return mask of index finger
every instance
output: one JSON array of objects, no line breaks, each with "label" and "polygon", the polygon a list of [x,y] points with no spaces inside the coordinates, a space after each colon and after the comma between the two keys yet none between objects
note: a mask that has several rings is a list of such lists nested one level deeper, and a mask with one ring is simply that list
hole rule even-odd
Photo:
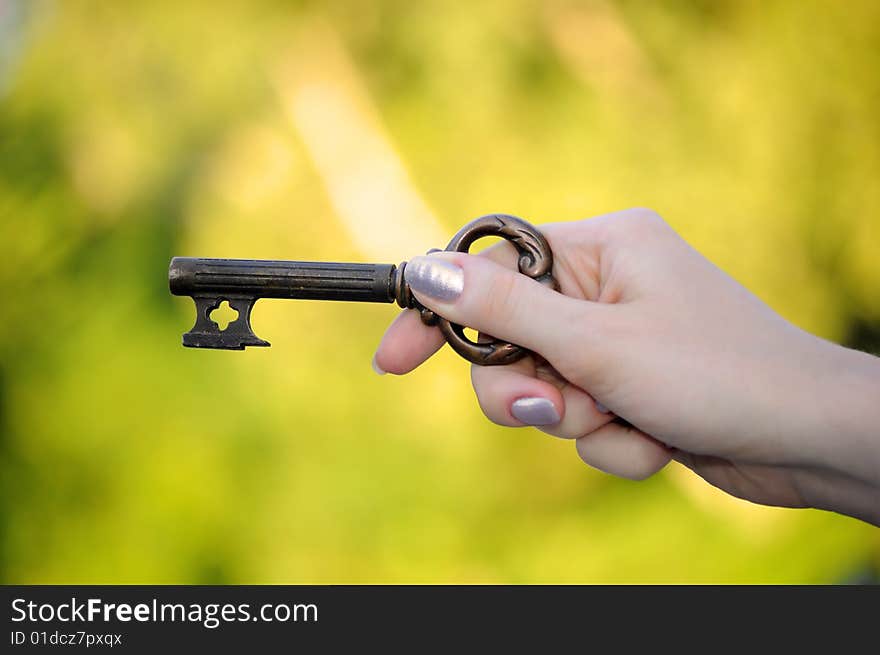
[{"label": "index finger", "polygon": [[[413,370],[423,363],[442,347],[445,342],[441,332],[435,327],[426,326],[421,321],[418,310],[407,309],[400,313],[385,332],[373,358],[373,368],[379,373],[405,374]],[[512,268],[516,266],[516,254],[514,248],[506,241],[494,245],[478,254],[499,263],[507,264]]]},{"label": "index finger", "polygon": [[423,324],[417,310],[407,309],[400,313],[383,335],[373,359],[373,366],[379,374],[386,372],[401,375],[412,371],[433,355],[445,342],[443,335],[437,328]]}]

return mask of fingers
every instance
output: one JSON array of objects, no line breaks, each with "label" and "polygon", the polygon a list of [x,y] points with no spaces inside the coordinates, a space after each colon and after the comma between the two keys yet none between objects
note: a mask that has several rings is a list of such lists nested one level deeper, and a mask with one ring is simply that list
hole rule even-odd
[{"label": "fingers", "polygon": [[581,349],[585,347],[582,325],[586,321],[597,320],[603,310],[597,303],[570,298],[554,291],[527,277],[482,257],[443,252],[411,259],[405,270],[406,280],[420,302],[449,320],[525,347],[541,354],[551,362],[560,360],[576,346]]},{"label": "fingers", "polygon": [[564,439],[578,439],[604,426],[615,418],[613,414],[600,410],[593,398],[583,390],[572,384],[566,384],[561,390],[565,407],[565,415],[559,424],[540,428],[544,432]]},{"label": "fingers", "polygon": [[384,334],[373,359],[373,366],[379,374],[387,372],[400,375],[410,372],[434,354],[445,342],[441,333],[437,329],[422,324],[418,311],[406,310],[401,312]]},{"label": "fingers", "polygon": [[661,470],[671,459],[671,451],[662,444],[634,427],[614,423],[610,423],[601,427],[592,433],[577,439],[576,443],[577,451],[582,460],[591,466],[614,475],[634,480],[642,480]]},{"label": "fingers", "polygon": [[520,427],[525,425],[542,426],[558,424],[565,413],[565,406],[562,395],[554,385],[547,381],[535,378],[535,368],[532,358],[528,357],[510,365],[493,367],[486,367],[474,365],[471,368],[471,379],[479,404],[485,415],[494,423],[511,427]]},{"label": "fingers", "polygon": [[600,412],[591,396],[574,385],[563,383],[559,386],[537,377],[533,358],[526,358],[512,365],[496,367],[473,366],[471,370],[472,383],[482,410],[490,420],[498,424],[515,427],[529,425],[554,436],[571,439],[580,437],[595,430],[613,419],[613,415]]},{"label": "fingers", "polygon": [[[423,325],[416,311],[404,310],[387,329],[377,349],[372,362],[374,370],[379,374],[390,373],[400,375],[410,372],[423,363],[442,347],[444,340],[439,330]],[[479,256],[488,258],[512,269],[516,267],[517,258],[516,251],[509,242],[503,241],[481,252]]]}]

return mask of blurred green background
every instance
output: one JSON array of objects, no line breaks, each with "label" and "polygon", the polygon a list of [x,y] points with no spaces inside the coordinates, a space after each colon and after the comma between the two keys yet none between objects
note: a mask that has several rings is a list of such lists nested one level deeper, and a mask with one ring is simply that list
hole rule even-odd
[{"label": "blurred green background", "polygon": [[577,219],[640,204],[660,211],[688,240],[798,325],[829,338],[877,352],[880,339],[880,3],[865,1],[493,2],[38,2],[0,0],[0,331],[0,578],[5,583],[560,582],[836,582],[876,576],[880,539],[876,528],[827,513],[763,508],[723,496],[674,465],[646,483],[622,482],[583,466],[570,442],[488,424],[472,397],[466,364],[447,349],[407,378],[378,377],[369,369],[373,349],[395,310],[389,306],[262,301],[253,313],[256,332],[274,345],[241,353],[183,349],[179,337],[194,321],[192,302],[167,290],[167,263],[173,255],[397,262],[445,242],[465,221],[487,212],[509,212],[540,222]]}]

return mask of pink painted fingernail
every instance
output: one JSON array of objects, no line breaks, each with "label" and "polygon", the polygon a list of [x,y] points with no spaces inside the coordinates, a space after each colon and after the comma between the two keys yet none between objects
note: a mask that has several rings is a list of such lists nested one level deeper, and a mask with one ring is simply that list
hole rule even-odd
[{"label": "pink painted fingernail", "polygon": [[550,425],[560,422],[560,417],[553,403],[549,400],[545,398],[535,397],[524,397],[513,402],[511,406],[511,412],[514,417],[525,424],[533,426]]},{"label": "pink painted fingernail", "polygon": [[418,256],[411,259],[404,270],[404,277],[412,289],[442,302],[452,303],[462,294],[464,277],[462,269],[454,264],[433,256]]}]

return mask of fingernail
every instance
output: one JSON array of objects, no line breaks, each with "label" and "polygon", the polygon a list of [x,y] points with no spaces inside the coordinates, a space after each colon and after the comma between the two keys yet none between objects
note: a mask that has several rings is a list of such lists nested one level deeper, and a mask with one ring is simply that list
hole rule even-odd
[{"label": "fingernail", "polygon": [[601,413],[605,414],[610,413],[610,410],[598,401],[594,401],[596,410]]},{"label": "fingernail", "polygon": [[463,270],[458,266],[437,257],[419,256],[413,258],[407,263],[404,273],[405,279],[412,289],[442,302],[452,302],[459,297],[463,289]]},{"label": "fingernail", "polygon": [[511,406],[511,412],[515,418],[528,425],[537,426],[554,424],[560,422],[560,417],[553,403],[549,400],[545,398],[535,397],[524,397],[513,402]]},{"label": "fingernail", "polygon": [[373,371],[379,375],[385,375],[386,373],[378,364],[374,354],[371,364]]}]

